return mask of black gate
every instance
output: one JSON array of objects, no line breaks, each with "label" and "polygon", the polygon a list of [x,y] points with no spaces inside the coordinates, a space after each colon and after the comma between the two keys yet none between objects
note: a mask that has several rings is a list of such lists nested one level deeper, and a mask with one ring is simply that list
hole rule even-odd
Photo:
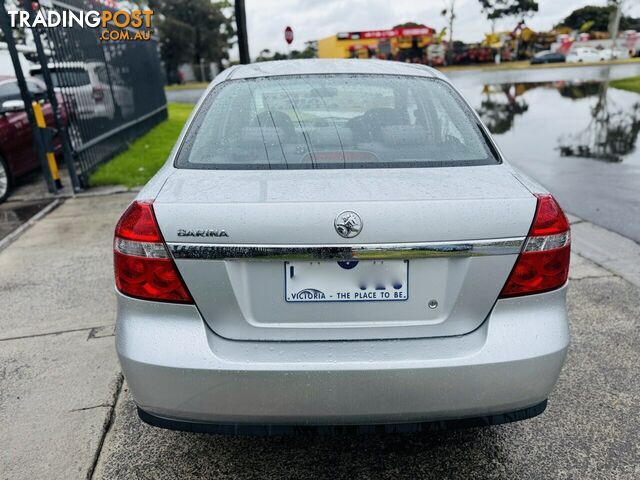
[{"label": "black gate", "polygon": [[[35,42],[42,45],[37,66],[31,68],[30,74],[50,83],[57,96],[62,98],[62,104],[67,120],[68,144],[74,170],[71,176],[75,189],[87,187],[89,174],[99,165],[126,148],[127,144],[167,117],[166,98],[164,93],[162,69],[160,65],[158,39],[152,33],[147,40],[132,40],[138,29],[113,29],[118,32],[129,31],[131,39],[105,39],[109,32],[100,27],[92,28],[76,25],[70,27],[32,28]],[[110,10],[115,13],[114,2],[71,0],[42,0],[39,5],[35,2],[25,3],[25,8],[30,11],[33,5],[45,13],[53,9],[62,14],[66,11],[78,14],[91,10]]]}]

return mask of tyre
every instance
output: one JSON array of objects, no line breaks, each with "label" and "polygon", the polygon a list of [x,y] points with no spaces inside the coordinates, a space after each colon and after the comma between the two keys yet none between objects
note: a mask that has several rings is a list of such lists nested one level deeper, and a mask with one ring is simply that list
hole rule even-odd
[{"label": "tyre", "polygon": [[7,164],[4,159],[0,156],[0,203],[4,202],[8,196],[10,191],[11,185],[11,178],[9,170]]}]

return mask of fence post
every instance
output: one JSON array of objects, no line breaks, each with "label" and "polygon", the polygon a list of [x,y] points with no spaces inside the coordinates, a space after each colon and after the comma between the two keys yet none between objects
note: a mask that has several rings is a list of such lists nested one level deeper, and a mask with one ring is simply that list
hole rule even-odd
[{"label": "fence post", "polygon": [[236,19],[238,44],[240,61],[241,64],[248,64],[251,62],[249,52],[247,34],[245,5],[244,0],[235,0],[235,17]]},{"label": "fence post", "polygon": [[[63,155],[66,166],[72,182],[73,190],[76,193],[82,191],[82,187],[76,171],[73,149],[66,126],[62,119],[60,108],[48,66],[48,60],[43,47],[39,31],[37,27],[32,27],[33,38],[36,48],[38,59],[47,91],[47,95],[53,111],[56,128],[62,141]],[[24,0],[24,8],[29,14],[31,21],[34,14],[32,0]],[[69,114],[67,111],[67,119]]]},{"label": "fence post", "polygon": [[4,2],[0,0],[0,27],[3,32],[14,68],[17,81],[31,128],[34,142],[40,163],[43,175],[50,193],[56,193],[57,191],[48,164],[44,148],[44,140],[42,137],[42,133],[36,124],[32,106],[32,97],[27,86],[20,62],[7,11]]}]

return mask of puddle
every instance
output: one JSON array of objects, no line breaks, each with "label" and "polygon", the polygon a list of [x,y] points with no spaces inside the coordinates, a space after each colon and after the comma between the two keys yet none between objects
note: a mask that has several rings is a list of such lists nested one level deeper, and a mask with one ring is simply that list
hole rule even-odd
[{"label": "puddle", "polygon": [[575,157],[610,163],[627,163],[640,166],[640,154],[637,144],[640,127],[640,95],[611,87],[608,81],[557,81],[489,84],[461,86],[461,90],[491,131],[507,158],[523,158],[529,159],[557,157],[559,162],[564,157]]},{"label": "puddle", "polygon": [[36,214],[51,202],[51,200],[45,201],[23,202],[9,202],[0,204],[0,240],[9,234]]}]

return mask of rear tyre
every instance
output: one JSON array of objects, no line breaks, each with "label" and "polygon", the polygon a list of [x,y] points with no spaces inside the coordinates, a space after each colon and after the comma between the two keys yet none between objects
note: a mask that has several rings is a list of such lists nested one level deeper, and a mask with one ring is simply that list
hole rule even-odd
[{"label": "rear tyre", "polygon": [[10,173],[7,164],[4,159],[0,156],[0,203],[4,202],[8,196],[10,191],[11,186],[11,182]]}]

